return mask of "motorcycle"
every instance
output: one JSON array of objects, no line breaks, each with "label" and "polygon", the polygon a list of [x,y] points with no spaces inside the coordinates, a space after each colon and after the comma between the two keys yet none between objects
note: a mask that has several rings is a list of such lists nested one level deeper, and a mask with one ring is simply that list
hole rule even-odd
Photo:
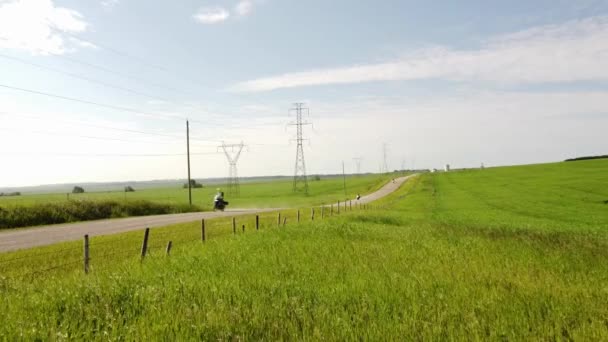
[{"label": "motorcycle", "polygon": [[214,204],[214,211],[220,210],[218,211],[224,211],[225,207],[229,204],[229,202],[221,200],[219,201],[215,201]]}]

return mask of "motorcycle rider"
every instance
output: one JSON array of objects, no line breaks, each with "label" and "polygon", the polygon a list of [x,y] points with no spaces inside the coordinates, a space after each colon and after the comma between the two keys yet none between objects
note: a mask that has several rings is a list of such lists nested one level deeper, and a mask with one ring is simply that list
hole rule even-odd
[{"label": "motorcycle rider", "polygon": [[224,200],[224,192],[220,191],[219,187],[217,190],[218,192],[214,197],[214,209],[219,209],[223,210],[223,207],[229,203]]}]

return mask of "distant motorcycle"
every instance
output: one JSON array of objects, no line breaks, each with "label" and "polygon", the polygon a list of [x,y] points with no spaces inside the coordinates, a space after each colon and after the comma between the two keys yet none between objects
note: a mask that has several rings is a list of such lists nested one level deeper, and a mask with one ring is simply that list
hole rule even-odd
[{"label": "distant motorcycle", "polygon": [[225,207],[229,204],[229,202],[221,200],[219,201],[215,201],[214,204],[214,211],[220,210],[218,211],[224,211]]}]

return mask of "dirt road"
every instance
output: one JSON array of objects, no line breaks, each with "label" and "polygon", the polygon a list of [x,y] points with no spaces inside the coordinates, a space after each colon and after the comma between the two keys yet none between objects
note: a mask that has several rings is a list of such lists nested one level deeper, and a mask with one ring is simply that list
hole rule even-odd
[{"label": "dirt road", "polygon": [[[282,208],[270,208],[266,209],[234,209],[223,212],[204,212],[146,216],[117,219],[111,219],[52,225],[4,231],[0,233],[0,253],[9,251],[53,244],[60,242],[80,239],[86,234],[92,236],[107,235],[142,229],[146,227],[155,228],[175,224],[219,217],[229,217],[280,210]],[[383,197],[394,191],[411,176],[395,178],[394,182],[390,182],[375,192],[361,197],[358,202],[365,204]]]}]

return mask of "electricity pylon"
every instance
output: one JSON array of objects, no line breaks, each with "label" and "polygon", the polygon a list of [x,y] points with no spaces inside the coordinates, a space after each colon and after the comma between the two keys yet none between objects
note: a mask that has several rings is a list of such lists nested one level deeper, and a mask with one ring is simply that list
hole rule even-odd
[{"label": "electricity pylon", "polygon": [[295,112],[296,117],[296,121],[289,124],[296,126],[297,130],[296,135],[296,140],[297,144],[294,176],[293,181],[293,192],[303,192],[308,195],[308,185],[306,173],[306,168],[303,147],[303,141],[308,139],[303,139],[303,126],[312,124],[311,123],[303,121],[302,117],[304,110],[308,116],[309,114],[309,108],[303,107],[304,103],[294,103],[294,108],[290,109],[290,112]]},{"label": "electricity pylon", "polygon": [[222,149],[226,156],[229,163],[229,175],[227,181],[227,191],[229,195],[238,196],[240,193],[240,188],[238,175],[237,168],[237,163],[242,151],[244,146],[245,146],[243,142],[236,144],[226,144],[223,142],[221,146],[219,146],[217,150]]},{"label": "electricity pylon", "polygon": [[359,174],[360,174],[361,167],[361,163],[362,159],[361,157],[356,157],[352,160],[355,161],[356,165],[356,173]]},{"label": "electricity pylon", "polygon": [[383,173],[387,173],[389,172],[387,162],[387,148],[388,144],[387,143],[383,143],[383,165],[382,163],[381,169]]}]

